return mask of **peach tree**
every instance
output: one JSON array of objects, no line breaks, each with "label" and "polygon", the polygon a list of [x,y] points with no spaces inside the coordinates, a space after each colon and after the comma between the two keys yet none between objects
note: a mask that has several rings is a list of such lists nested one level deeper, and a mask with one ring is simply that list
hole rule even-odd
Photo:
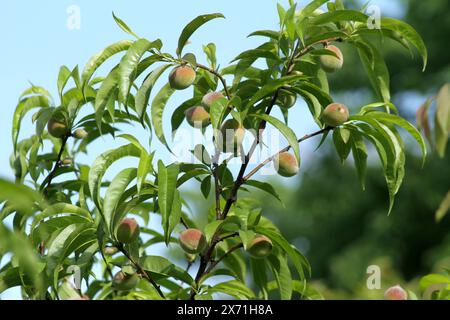
[{"label": "peach tree", "polygon": [[[16,181],[0,180],[0,199],[2,206],[0,217],[0,255],[4,263],[0,270],[0,292],[12,287],[21,287],[23,297],[29,299],[211,299],[223,294],[240,299],[267,299],[316,298],[316,293],[305,283],[311,271],[307,260],[298,249],[286,240],[275,225],[264,216],[260,205],[251,194],[256,188],[279,198],[275,186],[254,178],[260,169],[273,163],[279,176],[294,177],[300,169],[300,143],[317,136],[322,138],[319,145],[331,138],[340,160],[344,161],[351,155],[363,188],[369,147],[378,153],[387,185],[390,212],[404,176],[405,148],[401,129],[417,141],[425,158],[426,149],[423,138],[413,125],[401,117],[391,100],[388,70],[377,44],[381,41],[395,41],[409,51],[417,50],[426,66],[427,51],[421,38],[409,24],[392,18],[381,18],[379,28],[368,22],[374,20],[362,11],[346,9],[340,1],[314,0],[301,9],[291,0],[287,9],[278,4],[279,29],[254,31],[250,36],[264,39],[258,47],[242,52],[227,66],[218,68],[215,43],[204,44],[202,56],[186,52],[188,41],[196,30],[208,21],[224,17],[220,13],[202,15],[193,20],[182,30],[175,54],[164,52],[161,39],[150,40],[137,36],[125,22],[114,16],[116,22],[131,38],[111,44],[91,58],[83,69],[61,67],[57,79],[57,97],[52,97],[46,89],[34,85],[21,94],[13,118],[12,141],[14,150],[10,160]],[[346,105],[333,100],[328,82],[329,74],[340,70],[345,63],[342,46],[358,52],[376,98],[373,103],[349,110]],[[126,128],[141,127],[170,151],[171,144],[163,129],[167,125],[175,132],[184,121],[203,134],[212,128],[211,145],[197,144],[193,150],[196,161],[164,163],[156,154],[161,152],[130,133],[119,133],[118,125]],[[199,182],[197,192],[205,197],[202,207],[208,208],[207,223],[201,226],[189,212],[189,204],[179,188],[191,180]],[[268,124],[282,134],[287,142],[287,146],[250,168],[249,164],[256,152],[265,145],[263,133]],[[289,115],[297,106],[296,99],[302,99],[306,106],[301,112],[315,121],[318,130],[299,138],[289,124]],[[170,124],[164,124],[163,115],[171,100],[182,89],[191,97],[173,110]],[[136,158],[138,165],[123,168],[110,179],[106,178],[108,169],[126,156]],[[185,253],[185,261],[155,254],[155,244],[162,244]],[[26,138],[18,138],[22,120],[31,111],[35,132]],[[96,150],[88,147],[99,139],[117,139],[117,147],[111,150]],[[113,58],[120,58],[115,66],[103,75],[97,75],[98,69]],[[82,163],[79,159],[83,153],[95,154],[92,163]],[[160,216],[161,225],[157,228],[149,223],[150,214]],[[229,164],[232,159],[239,161],[238,170],[232,171]],[[71,274],[83,286],[75,285],[68,279]],[[251,141],[248,147],[243,144],[244,138]],[[326,4],[327,12],[318,9]]]}]

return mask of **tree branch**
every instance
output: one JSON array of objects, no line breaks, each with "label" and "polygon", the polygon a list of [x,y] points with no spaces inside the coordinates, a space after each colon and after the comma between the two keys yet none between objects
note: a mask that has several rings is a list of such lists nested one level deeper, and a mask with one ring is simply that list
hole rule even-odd
[{"label": "tree branch", "polygon": [[[279,154],[290,150],[291,146],[289,145],[271,156],[264,161],[258,165],[246,175],[243,179],[244,182],[248,180],[263,167],[267,164],[269,163]],[[297,140],[299,144],[300,143],[313,137],[324,133],[327,132],[332,129],[331,127],[327,127],[311,134],[306,135],[301,138]]]},{"label": "tree branch", "polygon": [[232,247],[223,255],[218,259],[212,262],[204,274],[205,275],[211,272],[213,268],[214,268],[229,255],[233,252],[243,247],[243,243],[240,243]]}]

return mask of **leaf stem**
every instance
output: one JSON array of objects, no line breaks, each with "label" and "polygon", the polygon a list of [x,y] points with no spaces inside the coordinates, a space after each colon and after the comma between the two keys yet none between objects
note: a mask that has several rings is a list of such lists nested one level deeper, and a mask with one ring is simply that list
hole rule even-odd
[{"label": "leaf stem", "polygon": [[71,135],[72,134],[66,134],[62,139],[62,141],[60,149],[55,163],[52,170],[48,175],[45,180],[47,180],[47,182],[45,186],[43,191],[44,197],[48,197],[48,189],[50,186],[58,168],[60,167],[61,163],[61,158],[68,140]]}]

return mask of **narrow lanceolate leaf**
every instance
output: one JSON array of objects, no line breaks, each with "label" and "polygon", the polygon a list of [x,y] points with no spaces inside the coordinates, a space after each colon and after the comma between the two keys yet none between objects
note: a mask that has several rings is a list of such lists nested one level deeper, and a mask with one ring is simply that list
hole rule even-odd
[{"label": "narrow lanceolate leaf", "polygon": [[262,99],[273,93],[278,89],[287,84],[295,82],[305,77],[301,75],[294,75],[296,76],[291,76],[283,77],[283,78],[272,81],[264,86],[259,90],[257,91],[253,97],[248,103],[246,107],[247,108],[249,108],[257,102]]},{"label": "narrow lanceolate leaf", "polygon": [[236,280],[232,280],[220,283],[212,287],[208,288],[207,292],[212,293],[218,292],[227,294],[241,300],[244,299],[244,300],[254,298],[255,294],[250,288],[240,281]]},{"label": "narrow lanceolate leaf", "polygon": [[155,97],[152,103],[151,108],[151,118],[153,127],[156,135],[161,142],[170,150],[164,135],[163,126],[163,113],[166,105],[168,101],[171,96],[175,91],[175,90],[171,88],[169,84],[166,84],[158,93]]},{"label": "narrow lanceolate leaf", "polygon": [[425,70],[427,63],[428,57],[428,53],[424,41],[414,28],[407,23],[403,21],[397,20],[396,19],[383,17],[381,20],[381,27],[387,29],[398,32],[399,34],[407,40],[415,47],[416,47],[423,60],[423,71]]},{"label": "narrow lanceolate leaf", "polygon": [[48,207],[39,214],[34,218],[30,229],[33,231],[37,224],[44,220],[44,219],[65,214],[73,215],[81,217],[87,221],[85,222],[93,222],[91,215],[87,210],[77,206],[71,204],[65,203],[57,203]]},{"label": "narrow lanceolate leaf", "polygon": [[8,202],[8,205],[16,210],[25,212],[27,214],[32,211],[33,207],[36,203],[43,203],[43,199],[41,194],[30,188],[24,185],[11,182],[4,180],[0,178],[0,203],[4,202]]},{"label": "narrow lanceolate leaf", "polygon": [[444,158],[447,143],[450,132],[450,84],[446,84],[440,90],[436,99],[435,127],[436,148],[440,157]]},{"label": "narrow lanceolate leaf", "polygon": [[128,50],[131,45],[134,42],[130,40],[122,40],[111,45],[107,47],[92,57],[90,59],[87,63],[82,73],[82,87],[84,88],[89,82],[91,78],[97,69],[107,60],[111,57],[118,53]]},{"label": "narrow lanceolate leaf", "polygon": [[449,191],[441,203],[435,215],[437,221],[439,221],[447,214],[450,209],[450,191]]},{"label": "narrow lanceolate leaf", "polygon": [[43,96],[31,96],[20,101],[15,110],[13,118],[12,133],[12,138],[13,142],[14,150],[16,150],[18,138],[21,126],[21,122],[26,113],[33,109],[38,108],[46,108],[50,106],[50,103],[47,97]]},{"label": "narrow lanceolate leaf", "polygon": [[119,82],[119,99],[122,103],[126,104],[128,95],[133,81],[134,81],[135,76],[138,65],[141,59],[146,52],[157,45],[157,42],[151,42],[145,39],[139,39],[131,45],[127,52],[120,62],[118,70]]},{"label": "narrow lanceolate leaf", "polygon": [[338,11],[328,12],[324,13],[316,17],[311,20],[311,24],[317,25],[324,24],[332,22],[351,21],[363,22],[363,23],[367,22],[369,17],[365,14],[359,11],[353,10],[336,10]]},{"label": "narrow lanceolate leaf", "polygon": [[351,147],[355,164],[360,182],[364,191],[365,189],[365,180],[367,164],[367,150],[363,139],[361,135],[355,132],[354,132],[350,139]]},{"label": "narrow lanceolate leaf", "polygon": [[273,275],[277,283],[280,293],[280,300],[290,300],[292,296],[293,291],[292,276],[288,264],[286,256],[283,254],[278,254],[277,256],[273,255],[269,256],[269,260]]},{"label": "narrow lanceolate leaf", "polygon": [[313,12],[320,7],[325,3],[329,1],[330,0],[314,0],[304,7],[300,12],[300,14],[298,18],[298,21],[301,22],[306,18],[310,17]]},{"label": "narrow lanceolate leaf", "polygon": [[382,122],[390,123],[398,126],[404,129],[416,140],[420,147],[422,152],[422,159],[424,163],[427,154],[426,144],[422,136],[418,130],[410,123],[406,120],[398,116],[392,114],[388,114],[383,112],[373,112],[368,115]]},{"label": "narrow lanceolate leaf", "polygon": [[97,208],[101,209],[100,194],[100,187],[102,179],[106,171],[112,163],[120,159],[128,156],[139,157],[141,153],[141,150],[133,144],[129,144],[120,147],[116,149],[110,150],[104,153],[97,157],[92,166],[89,172],[89,187],[92,198],[97,207]]},{"label": "narrow lanceolate leaf", "polygon": [[66,66],[62,66],[60,69],[58,76],[57,84],[58,92],[61,98],[61,96],[65,86],[70,78],[71,74],[71,72]]},{"label": "narrow lanceolate leaf", "polygon": [[159,67],[151,72],[144,81],[141,87],[137,91],[135,103],[136,111],[140,119],[143,119],[149,100],[152,90],[156,82],[159,78],[170,65],[166,64]]},{"label": "narrow lanceolate leaf", "polygon": [[101,126],[103,114],[106,107],[110,101],[111,98],[118,85],[118,69],[113,69],[102,83],[100,89],[98,90],[94,106],[96,117],[97,126],[101,132]]},{"label": "narrow lanceolate leaf", "polygon": [[139,36],[135,34],[127,24],[121,19],[116,16],[113,11],[113,13],[112,14],[115,21],[120,28],[127,33],[135,37],[135,38],[139,38]]},{"label": "narrow lanceolate leaf", "polygon": [[137,176],[137,187],[138,195],[140,195],[147,175],[152,169],[152,162],[154,153],[150,154],[150,155],[144,150],[142,150],[138,167]]},{"label": "narrow lanceolate leaf", "polygon": [[279,195],[276,191],[276,190],[270,183],[254,180],[248,180],[244,183],[247,185],[257,188],[266,192],[270,194],[275,197],[275,198],[281,202],[283,202],[282,201]]},{"label": "narrow lanceolate leaf", "polygon": [[118,174],[115,177],[111,182],[105,194],[103,205],[103,215],[105,220],[106,228],[111,231],[111,236],[115,236],[112,223],[114,218],[114,214],[116,209],[119,204],[119,200],[125,191],[128,185],[136,178],[137,174],[137,168],[128,168],[123,170]]},{"label": "narrow lanceolate leaf", "polygon": [[173,164],[166,167],[161,160],[158,163],[158,203],[160,210],[165,237],[166,244],[170,243],[169,242],[171,230],[171,215],[175,210],[175,214],[178,214],[178,210],[181,210],[179,202],[180,201],[179,197],[176,193],[177,179],[180,169],[178,164]]},{"label": "narrow lanceolate leaf", "polygon": [[373,88],[379,97],[381,99],[385,102],[389,102],[391,98],[390,93],[390,78],[387,66],[381,54],[377,48],[371,44],[367,42],[356,42],[355,44],[357,45],[359,54],[362,62],[370,81]]},{"label": "narrow lanceolate leaf", "polygon": [[293,150],[295,155],[298,162],[300,162],[300,155],[298,139],[297,138],[294,131],[286,125],[281,121],[276,118],[269,115],[264,114],[258,115],[260,114],[256,114],[253,116],[260,118],[265,121],[269,123],[279,130],[287,140],[289,144]]},{"label": "narrow lanceolate leaf", "polygon": [[178,56],[181,56],[184,47],[191,36],[197,29],[207,22],[213,19],[218,18],[224,18],[223,14],[217,13],[213,13],[215,14],[210,14],[202,15],[197,17],[188,24],[183,30],[179,38],[178,42],[178,46],[176,52]]}]

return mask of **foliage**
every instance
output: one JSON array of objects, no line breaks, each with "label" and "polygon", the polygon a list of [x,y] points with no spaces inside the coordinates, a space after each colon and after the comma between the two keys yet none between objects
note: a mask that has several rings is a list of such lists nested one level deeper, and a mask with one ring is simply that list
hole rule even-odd
[{"label": "foliage", "polygon": [[[11,261],[0,269],[0,292],[14,286],[21,286],[25,298],[62,299],[67,296],[67,277],[77,268],[87,288],[85,292],[73,290],[73,295],[101,299],[210,299],[218,293],[241,299],[269,298],[269,291],[277,290],[279,299],[291,299],[296,291],[301,298],[313,298],[317,295],[305,284],[311,268],[299,249],[291,245],[272,222],[263,216],[259,204],[245,194],[247,187],[260,188],[277,196],[275,188],[266,183],[248,180],[263,166],[274,159],[274,155],[246,175],[249,162],[262,139],[259,134],[269,124],[277,129],[287,140],[298,162],[300,158],[299,142],[321,134],[324,141],[331,131],[334,144],[342,162],[352,154],[361,184],[364,188],[368,154],[366,144],[374,145],[382,164],[389,195],[389,212],[404,178],[405,153],[403,140],[397,129],[403,129],[418,142],[425,160],[426,148],[423,138],[414,126],[401,117],[390,100],[389,73],[378,49],[367,35],[380,33],[398,42],[399,33],[404,42],[417,49],[423,60],[423,68],[427,63],[427,51],[421,38],[411,26],[399,20],[383,18],[381,31],[367,28],[368,17],[363,12],[345,9],[340,1],[315,0],[299,11],[293,0],[286,9],[279,5],[280,30],[258,30],[250,35],[266,39],[259,47],[239,53],[230,65],[218,70],[214,43],[204,46],[208,66],[192,53],[182,54],[192,34],[205,23],[224,16],[217,13],[197,17],[182,30],[175,56],[163,51],[163,41],[142,39],[114,14],[114,19],[133,39],[116,42],[91,58],[84,69],[61,67],[57,80],[59,99],[54,99],[44,88],[32,86],[21,95],[13,119],[12,141],[14,145],[11,163],[16,179],[15,183],[1,180],[0,199],[3,203],[1,221],[12,217],[13,230],[1,223],[0,255],[12,254]],[[169,69],[190,65],[197,72],[191,98],[178,107],[172,116],[172,131],[177,130],[184,119],[186,110],[195,105],[209,92],[222,90],[223,97],[210,106],[211,127],[214,131],[214,151],[200,145],[200,163],[165,163],[131,134],[118,134],[117,124],[141,125],[152,132],[169,151],[171,146],[163,131],[163,113],[176,90],[167,83],[154,95],[153,90]],[[322,48],[332,43],[348,43],[358,53],[379,101],[363,106],[338,128],[328,127],[322,122],[322,110],[334,101],[330,95],[327,75],[318,63],[319,56],[331,54]],[[186,212],[186,204],[179,187],[188,180],[202,181],[201,191],[206,198],[213,188],[215,201],[211,206],[207,224],[202,230],[208,243],[206,249],[195,256],[187,256],[188,266],[199,260],[196,276],[166,258],[148,254],[154,244],[177,245],[175,235],[185,228],[200,229]],[[279,105],[278,98],[282,92],[303,97],[318,127],[318,131],[299,139],[288,125],[289,110]],[[223,123],[232,117],[244,132],[258,132],[249,150],[244,150],[237,137],[232,139],[237,146],[230,156],[243,155],[239,173],[234,177],[228,167],[227,152],[223,152],[219,134]],[[147,226],[150,213],[161,215],[161,231],[142,227],[140,231],[152,237],[146,243],[141,236],[129,244],[119,243],[116,232],[124,218],[130,215],[140,217]],[[126,144],[99,154],[91,166],[78,162],[79,155],[89,151],[89,143],[107,135],[127,140]],[[257,261],[245,254],[257,234],[269,238],[272,251],[268,257]],[[138,167],[123,168],[110,182],[104,177],[112,165],[126,157],[138,158]],[[19,141],[21,121],[32,109],[36,132],[30,137]],[[46,125],[56,119],[68,128],[67,133],[57,139],[46,131]],[[103,77],[93,77],[98,68],[111,58],[120,54],[122,59]],[[73,131],[82,127],[89,134],[83,139],[74,139]],[[276,118],[270,113],[277,107],[282,108],[283,119]],[[246,283],[248,274],[252,275],[256,287],[250,288]],[[92,277],[93,267],[101,265],[102,274]],[[207,280],[226,275],[230,280],[220,282]],[[327,3],[329,12],[321,13],[315,10]],[[113,268],[121,268],[120,277],[113,275]],[[129,278],[134,280],[124,285],[116,282]],[[265,67],[256,67],[255,61],[265,61]],[[140,279],[134,289],[135,280],[135,272]]]}]

